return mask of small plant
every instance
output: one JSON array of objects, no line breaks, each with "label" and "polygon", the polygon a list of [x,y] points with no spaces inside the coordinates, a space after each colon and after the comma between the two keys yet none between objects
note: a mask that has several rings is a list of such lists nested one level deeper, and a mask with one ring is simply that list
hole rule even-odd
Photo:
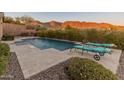
[{"label": "small plant", "polygon": [[3,35],[2,39],[3,41],[7,41],[14,40],[14,36],[12,35]]},{"label": "small plant", "polygon": [[88,59],[75,58],[71,58],[69,61],[69,65],[65,68],[65,73],[68,75],[69,79],[76,80],[115,80],[117,79],[116,74],[115,76],[112,72],[105,68],[101,65],[96,62],[93,61]]}]

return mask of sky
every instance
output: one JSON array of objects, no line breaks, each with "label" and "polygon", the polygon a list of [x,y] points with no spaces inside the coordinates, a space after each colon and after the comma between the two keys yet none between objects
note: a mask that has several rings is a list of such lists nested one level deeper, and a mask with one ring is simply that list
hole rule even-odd
[{"label": "sky", "polygon": [[62,22],[67,21],[72,21],[91,22],[106,23],[110,23],[116,25],[123,25],[124,27],[124,12],[5,12],[5,16],[17,17],[26,16],[30,16],[37,20],[38,20],[42,22],[54,21],[58,21]]}]

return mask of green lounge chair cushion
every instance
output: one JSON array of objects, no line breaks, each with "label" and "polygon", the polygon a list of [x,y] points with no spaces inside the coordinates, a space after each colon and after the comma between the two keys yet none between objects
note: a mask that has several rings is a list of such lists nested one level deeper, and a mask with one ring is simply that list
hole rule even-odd
[{"label": "green lounge chair cushion", "polygon": [[97,46],[106,47],[114,47],[116,45],[112,44],[105,44],[93,43],[91,43],[89,42],[85,44],[90,45]]},{"label": "green lounge chair cushion", "polygon": [[73,48],[82,49],[82,50],[94,52],[99,53],[111,53],[111,49],[107,48],[97,47],[91,47],[84,45],[76,45],[74,46],[73,47]]}]

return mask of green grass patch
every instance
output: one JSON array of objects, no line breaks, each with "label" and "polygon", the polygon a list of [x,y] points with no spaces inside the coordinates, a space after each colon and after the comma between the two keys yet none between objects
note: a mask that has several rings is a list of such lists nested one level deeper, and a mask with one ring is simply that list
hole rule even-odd
[{"label": "green grass patch", "polygon": [[6,69],[6,66],[9,60],[10,54],[10,49],[8,44],[0,43],[0,76],[3,75]]}]

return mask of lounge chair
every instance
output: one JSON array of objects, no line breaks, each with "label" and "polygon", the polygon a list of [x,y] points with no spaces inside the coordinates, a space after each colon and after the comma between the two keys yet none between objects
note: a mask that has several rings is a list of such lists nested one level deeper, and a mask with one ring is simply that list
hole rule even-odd
[{"label": "lounge chair", "polygon": [[[83,50],[82,51],[83,54],[83,51],[92,52],[97,53],[94,55],[94,59],[98,61],[100,60],[100,56],[104,56],[105,53],[111,54],[112,52],[112,50],[108,48],[98,47],[93,47],[85,45],[74,45],[70,50],[70,52],[72,48],[79,49]],[[99,54],[99,55],[98,56],[98,54]]]},{"label": "lounge chair", "polygon": [[89,42],[87,43],[86,44],[86,45],[90,45],[100,47],[106,47],[111,48],[112,47],[116,47],[116,45],[114,44],[106,44],[94,43]]}]

